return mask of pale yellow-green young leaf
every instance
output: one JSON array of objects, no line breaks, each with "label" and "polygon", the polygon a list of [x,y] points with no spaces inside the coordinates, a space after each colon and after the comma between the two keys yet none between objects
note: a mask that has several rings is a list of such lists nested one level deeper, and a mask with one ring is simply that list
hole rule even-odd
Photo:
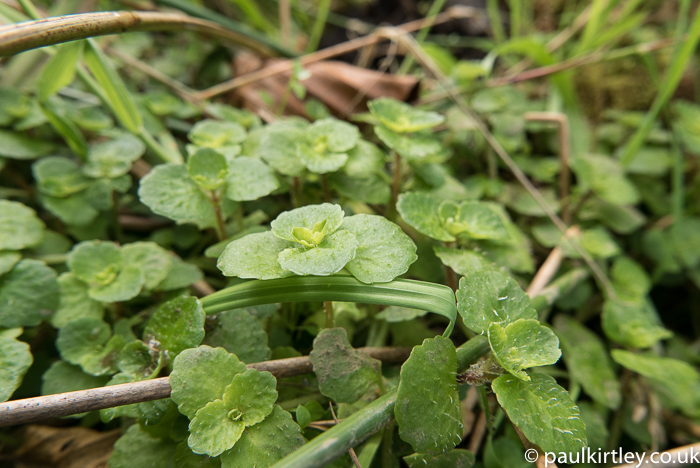
[{"label": "pale yellow-green young leaf", "polygon": [[82,55],[85,41],[72,41],[64,44],[58,47],[58,52],[51,58],[46,66],[43,70],[37,82],[38,97],[40,101],[44,101],[64,87],[72,83],[76,72],[76,64]]}]

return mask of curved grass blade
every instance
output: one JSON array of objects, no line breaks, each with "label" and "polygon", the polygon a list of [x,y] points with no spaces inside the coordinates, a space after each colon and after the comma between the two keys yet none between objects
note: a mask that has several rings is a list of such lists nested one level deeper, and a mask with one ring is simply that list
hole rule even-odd
[{"label": "curved grass blade", "polygon": [[217,292],[202,299],[202,305],[208,315],[232,309],[279,302],[338,301],[367,303],[399,306],[429,311],[444,316],[451,321],[444,335],[449,336],[453,329],[457,314],[454,293],[448,286],[410,280],[395,280],[387,283],[373,284],[365,284],[350,276],[340,275],[325,277],[291,277],[279,279],[249,281]]}]

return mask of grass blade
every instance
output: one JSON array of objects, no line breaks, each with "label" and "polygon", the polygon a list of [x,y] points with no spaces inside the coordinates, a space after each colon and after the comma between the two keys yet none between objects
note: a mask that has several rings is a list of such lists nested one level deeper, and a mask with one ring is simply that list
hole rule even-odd
[{"label": "grass blade", "polygon": [[84,159],[86,156],[88,147],[85,139],[80,131],[74,123],[67,118],[54,106],[49,102],[39,103],[42,111],[52,126],[64,139],[72,151]]},{"label": "grass blade", "polygon": [[77,63],[81,57],[84,45],[84,41],[76,41],[64,44],[58,47],[58,51],[50,60],[42,72],[37,83],[38,96],[40,101],[45,101],[51,96],[65,86],[71,84],[75,77]]}]

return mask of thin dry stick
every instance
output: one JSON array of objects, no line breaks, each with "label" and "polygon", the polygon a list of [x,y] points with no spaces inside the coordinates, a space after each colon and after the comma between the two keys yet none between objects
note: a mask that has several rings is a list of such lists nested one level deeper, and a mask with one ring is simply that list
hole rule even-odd
[{"label": "thin dry stick", "polygon": [[[356,468],[362,468],[362,467],[356,454],[353,448],[351,447],[348,451],[349,454]],[[332,402],[329,402],[329,405],[332,416],[335,423],[338,424],[339,422],[338,418],[336,416],[335,412],[333,408]]]},{"label": "thin dry stick", "polygon": [[[555,247],[548,256],[533,278],[526,292],[530,298],[533,298],[541,293],[544,288],[549,284],[551,280],[559,269],[561,263],[564,257],[560,247]],[[579,226],[573,226],[568,229],[563,238],[566,239],[577,236],[580,232]]]},{"label": "thin dry stick", "polygon": [[468,450],[475,455],[477,455],[482,442],[484,437],[486,433],[487,426],[485,413],[482,411],[480,414],[474,427],[469,441]]},{"label": "thin dry stick", "polygon": [[561,206],[561,213],[563,222],[567,224],[571,223],[571,216],[569,208],[569,197],[570,175],[569,163],[570,161],[570,127],[566,114],[559,112],[526,112],[525,119],[530,121],[551,122],[558,124],[559,156],[560,165],[559,180],[559,198]]},{"label": "thin dry stick", "polygon": [[[198,96],[205,100],[213,97],[256,82],[260,80],[290,71],[293,65],[293,60],[283,60],[257,71],[246,74],[199,92]],[[391,38],[384,35],[386,28],[378,28],[374,33],[312,53],[296,58],[303,66],[316,62],[329,59]],[[435,18],[433,25],[440,24],[454,19],[475,17],[478,13],[475,9],[468,7],[456,6],[447,10]],[[426,20],[422,19],[406,23],[402,27],[404,31],[414,31],[422,28]]]},{"label": "thin dry stick", "polygon": [[[168,378],[164,377],[145,381],[129,383],[98,388],[0,403],[0,427],[31,423],[51,418],[68,416],[81,413],[148,401],[168,398],[171,391]],[[312,372],[313,368],[308,356],[292,358],[249,364],[247,368],[270,372],[277,378],[296,376]],[[358,349],[379,361],[391,363],[404,362],[408,357],[412,348],[379,347],[367,347]]]},{"label": "thin dry stick", "polygon": [[214,293],[216,290],[203,279],[194,283],[190,286],[198,295],[199,297],[203,297]]},{"label": "thin dry stick", "polygon": [[530,442],[519,427],[514,424],[513,423],[513,427],[524,446],[528,449],[532,449],[537,450],[538,456],[535,462],[537,468],[542,468],[549,467],[558,468],[554,460],[551,461],[546,458],[547,457],[540,448]]},{"label": "thin dry stick", "polygon": [[106,51],[108,54],[116,57],[125,63],[138,70],[150,77],[164,84],[183,99],[198,107],[202,107],[202,102],[197,96],[195,90],[161,72],[155,68],[140,60],[118,49],[112,48],[107,48]]},{"label": "thin dry stick", "polygon": [[188,16],[181,13],[118,11],[116,12],[96,12],[48,18],[9,25],[0,27],[0,56],[6,56],[32,49],[102,35],[139,31],[192,31],[218,38],[222,40],[246,47],[264,56],[275,56],[274,52],[266,46],[248,37],[225,28],[213,22]]},{"label": "thin dry stick", "polygon": [[[471,118],[476,128],[484,137],[487,142],[511,171],[521,184],[527,190],[544,212],[564,235],[569,228],[552,209],[540,193],[489,130],[486,125],[471,108],[460,94],[456,92],[446,77],[432,59],[422,49],[410,35],[396,28],[391,28],[395,36],[404,43],[410,52],[414,54],[417,60],[435,76],[450,95],[450,97],[465,114]],[[609,280],[599,266],[577,242],[570,240],[571,244],[599,280],[609,298],[616,300],[617,296]]]},{"label": "thin dry stick", "polygon": [[[654,458],[655,462],[651,461],[651,454],[646,454],[644,460],[640,465],[638,459],[632,463],[623,465],[619,465],[614,468],[637,468],[644,467],[667,468],[672,468],[686,466],[690,465],[693,458],[697,459],[697,455],[700,451],[700,443],[696,443],[655,454]],[[660,460],[671,460],[667,462]]]}]

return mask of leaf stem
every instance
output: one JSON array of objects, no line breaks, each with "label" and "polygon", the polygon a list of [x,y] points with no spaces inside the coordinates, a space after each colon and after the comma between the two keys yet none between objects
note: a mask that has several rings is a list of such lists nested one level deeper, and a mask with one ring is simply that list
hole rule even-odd
[{"label": "leaf stem", "polygon": [[333,301],[324,301],[324,308],[326,316],[326,328],[333,328],[335,325],[333,305]]},{"label": "leaf stem", "polygon": [[217,234],[219,241],[224,241],[227,237],[226,232],[226,228],[223,216],[221,209],[221,205],[220,200],[218,193],[214,190],[210,191],[211,196],[210,200],[215,213],[217,224]]}]

